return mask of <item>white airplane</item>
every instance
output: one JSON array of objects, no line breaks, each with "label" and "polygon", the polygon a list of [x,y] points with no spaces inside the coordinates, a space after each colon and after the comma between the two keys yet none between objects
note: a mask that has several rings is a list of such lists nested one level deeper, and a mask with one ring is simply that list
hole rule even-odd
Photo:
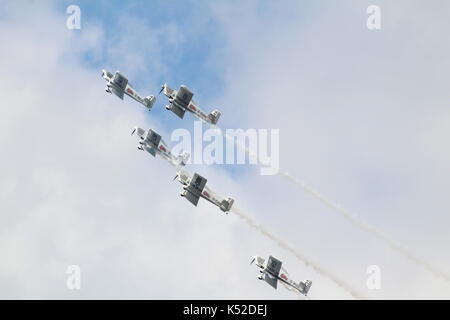
[{"label": "white airplane", "polygon": [[279,280],[288,290],[296,290],[302,294],[306,296],[312,284],[311,280],[300,281],[298,284],[289,278],[287,271],[282,267],[282,262],[271,256],[266,263],[265,259],[255,255],[250,263],[251,264],[256,261],[256,266],[260,267],[260,274],[258,277],[259,280],[263,280],[276,289]]},{"label": "white airplane", "polygon": [[217,124],[221,114],[221,111],[215,110],[208,114],[204,113],[196,104],[192,99],[193,94],[185,85],[181,85],[180,89],[177,91],[170,88],[167,84],[163,84],[161,91],[169,98],[169,105],[166,106],[166,109],[171,111],[175,114],[182,119],[186,111],[190,112],[200,119],[204,121],[213,125]]},{"label": "white airplane", "polygon": [[107,82],[106,89],[105,87],[106,92],[115,94],[118,97],[123,100],[124,94],[125,94],[142,104],[149,110],[152,108],[154,103],[156,99],[153,95],[148,96],[144,98],[133,88],[126,77],[124,77],[118,70],[113,76],[113,74],[103,69],[102,72],[102,76]]},{"label": "white airplane", "polygon": [[183,152],[176,156],[172,154],[167,145],[158,133],[150,129],[147,131],[141,128],[135,127],[132,132],[132,136],[136,132],[139,137],[138,149],[148,151],[154,158],[157,154],[165,159],[171,164],[176,167],[185,166],[190,157],[189,153]]},{"label": "white airplane", "polygon": [[180,194],[181,196],[186,198],[189,201],[196,207],[200,198],[200,197],[212,203],[220,208],[223,212],[228,213],[232,206],[235,201],[231,198],[225,199],[214,192],[206,185],[207,181],[208,180],[196,173],[191,177],[190,173],[180,167],[174,179],[177,179],[183,186],[183,190]]}]

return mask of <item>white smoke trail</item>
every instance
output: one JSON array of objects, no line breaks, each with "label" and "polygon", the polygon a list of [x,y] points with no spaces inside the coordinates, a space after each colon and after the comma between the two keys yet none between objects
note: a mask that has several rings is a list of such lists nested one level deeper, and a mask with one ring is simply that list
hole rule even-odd
[{"label": "white smoke trail", "polygon": [[436,276],[444,279],[450,282],[450,276],[444,272],[431,265],[425,261],[417,257],[410,252],[403,246],[379,230],[365,222],[336,203],[328,199],[322,194],[316,190],[315,190],[302,181],[297,179],[286,172],[280,170],[278,174],[286,178],[307,193],[311,194],[317,199],[330,208],[338,212],[342,216],[361,229],[373,235],[378,239],[387,243],[392,249],[406,257],[413,262],[429,271]]},{"label": "white smoke trail", "polygon": [[[427,270],[436,276],[444,279],[450,282],[450,275],[442,271],[414,255],[402,245],[395,241],[390,237],[367,223],[345,209],[338,204],[328,199],[322,194],[302,181],[294,177],[287,172],[280,168],[277,174],[287,179],[305,192],[310,194],[327,206],[335,211],[359,228],[375,236],[376,238],[385,242],[395,251],[401,254],[417,265]],[[255,157],[261,165],[268,166],[269,164],[261,162],[257,154],[228,135],[223,133],[218,127],[215,127],[225,138],[233,142],[240,148],[253,157]]]},{"label": "white smoke trail", "polygon": [[242,219],[249,225],[257,230],[262,234],[277,243],[278,246],[292,253],[295,257],[306,265],[311,267],[317,272],[321,275],[331,280],[339,286],[344,289],[351,294],[354,298],[359,299],[366,299],[365,297],[343,281],[325,270],[321,267],[309,259],[292,247],[281,240],[266,229],[257,223],[250,217],[234,206],[231,211]]},{"label": "white smoke trail", "polygon": [[257,160],[257,162],[263,164],[261,165],[269,166],[269,164],[267,164],[261,163],[257,154],[241,143],[240,142],[239,140],[233,139],[235,138],[223,132],[219,127],[215,125],[211,125],[211,128],[219,133],[228,140],[232,142],[232,143],[236,145],[252,157]]}]

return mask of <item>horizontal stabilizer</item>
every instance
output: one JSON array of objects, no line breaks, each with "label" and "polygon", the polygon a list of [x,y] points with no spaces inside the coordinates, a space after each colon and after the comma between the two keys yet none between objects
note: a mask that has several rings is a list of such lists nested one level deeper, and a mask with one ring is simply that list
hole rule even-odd
[{"label": "horizontal stabilizer", "polygon": [[144,99],[145,106],[149,109],[151,109],[153,106],[155,102],[156,98],[152,95],[149,96]]},{"label": "horizontal stabilizer", "polygon": [[220,205],[220,209],[225,212],[226,212],[230,211],[232,206],[234,202],[234,199],[230,198],[226,199],[228,200],[223,200]]},{"label": "horizontal stabilizer", "polygon": [[190,158],[190,154],[186,152],[183,152],[179,154],[177,158],[177,165],[185,166],[188,162]]},{"label": "horizontal stabilizer", "polygon": [[211,112],[208,116],[209,120],[210,118],[211,123],[215,125],[218,121],[221,115],[221,112],[217,110],[215,110]]}]

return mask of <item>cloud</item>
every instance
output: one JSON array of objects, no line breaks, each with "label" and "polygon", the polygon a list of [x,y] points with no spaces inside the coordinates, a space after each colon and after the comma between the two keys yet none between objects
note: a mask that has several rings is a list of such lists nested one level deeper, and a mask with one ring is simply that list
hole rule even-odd
[{"label": "cloud", "polygon": [[[382,30],[378,32],[369,31],[365,25],[367,3],[350,6],[350,1],[332,5],[327,2],[308,2],[304,1],[271,7],[266,5],[258,11],[224,5],[216,10],[216,17],[224,24],[228,66],[224,94],[217,100],[241,115],[235,120],[245,127],[280,128],[281,167],[308,183],[365,220],[407,245],[409,250],[430,263],[449,271],[449,261],[445,248],[448,238],[444,227],[435,230],[436,225],[445,226],[450,222],[442,214],[448,210],[450,203],[442,198],[439,205],[433,200],[444,192],[445,177],[448,167],[439,153],[448,153],[440,124],[432,130],[438,134],[430,134],[432,123],[447,115],[441,103],[449,99],[445,85],[449,74],[446,56],[450,49],[441,39],[448,22],[438,11],[443,2],[434,2],[425,8],[418,2],[379,3],[382,11]],[[393,254],[387,246],[356,230],[315,199],[294,189],[288,184],[277,181],[270,189],[272,202],[269,206],[265,201],[258,210],[266,224],[273,224],[296,244],[301,245],[309,257],[320,256],[320,261],[364,288],[365,268],[371,264],[380,264],[387,289],[368,293],[374,297],[423,297],[423,285],[437,297],[444,297],[449,285],[424,270],[415,267],[400,256]],[[246,197],[267,191],[268,185],[261,180]],[[429,282],[420,285],[413,279],[426,277]]]},{"label": "cloud", "polygon": [[[65,29],[64,12],[57,12],[54,8],[35,5],[9,4],[6,18],[1,21],[1,38],[10,44],[1,52],[1,82],[3,89],[0,140],[2,144],[0,195],[1,200],[0,233],[2,260],[0,266],[1,298],[210,298],[233,297],[239,284],[239,268],[247,268],[247,257],[238,252],[240,245],[233,232],[235,221],[207,203],[201,203],[197,209],[178,196],[180,186],[170,181],[175,171],[162,160],[137,151],[135,137],[129,137],[132,126],[142,124],[157,128],[161,125],[148,118],[143,108],[129,100],[122,101],[106,94],[99,70],[88,68],[79,57],[84,50],[101,52],[103,31],[95,28],[99,42],[91,40],[90,30],[70,31]],[[81,266],[81,291],[69,291],[66,287],[66,268],[73,264]],[[249,298],[258,291],[252,287],[253,281],[248,281],[240,296]],[[20,19],[24,13],[32,13],[29,20]],[[220,179],[230,182],[225,173]],[[157,53],[147,58],[159,59]]]},{"label": "cloud", "polygon": [[[0,193],[0,298],[294,298],[287,290],[274,290],[256,280],[256,270],[247,265],[252,254],[273,255],[281,259],[294,279],[313,279],[312,298],[351,298],[349,294],[249,228],[233,215],[226,215],[204,201],[196,209],[178,196],[180,185],[170,182],[174,170],[162,160],[137,151],[135,137],[128,136],[133,126],[153,127],[169,141],[170,132],[157,112],[151,114],[129,99],[122,101],[106,94],[97,64],[128,72],[130,79],[139,78],[137,90],[156,87],[162,75],[187,81],[185,74],[167,63],[166,52],[174,52],[170,59],[183,63],[190,37],[213,21],[222,45],[208,49],[209,73],[200,67],[197,76],[208,80],[217,69],[223,71],[220,90],[200,93],[207,105],[217,106],[222,112],[221,125],[226,128],[280,128],[280,166],[306,181],[380,229],[392,235],[429,262],[448,270],[450,262],[446,253],[448,217],[447,176],[446,118],[449,44],[442,40],[449,24],[438,1],[424,8],[419,2],[381,2],[383,27],[378,33],[365,29],[366,3],[350,6],[350,2],[332,6],[327,2],[293,2],[280,6],[249,1],[239,6],[218,2],[204,7],[211,17],[196,23],[192,33],[181,34],[177,22],[148,26],[126,14],[112,26],[136,31],[109,37],[103,23],[82,24],[82,30],[65,29],[66,13],[49,4],[7,3],[0,19],[0,37],[6,45],[0,52],[0,83],[2,90]],[[237,176],[225,168],[209,166],[192,168],[204,174],[216,189],[235,198],[240,207],[326,269],[372,298],[447,298],[449,286],[409,262],[278,177],[258,175],[257,169],[247,168]],[[375,263],[381,267],[382,290],[375,292],[366,289],[366,267]],[[66,290],[66,267],[73,264],[81,265],[82,290]],[[192,60],[192,70],[205,63]]]}]

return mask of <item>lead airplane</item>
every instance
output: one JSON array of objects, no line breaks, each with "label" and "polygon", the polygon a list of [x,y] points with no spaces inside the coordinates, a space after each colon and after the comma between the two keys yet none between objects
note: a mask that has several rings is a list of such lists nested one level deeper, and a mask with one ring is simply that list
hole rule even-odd
[{"label": "lead airplane", "polygon": [[136,126],[131,133],[132,135],[136,133],[139,138],[138,149],[144,151],[144,150],[151,154],[154,158],[157,154],[168,161],[172,165],[177,167],[186,165],[186,164],[190,157],[189,153],[183,152],[176,156],[172,154],[167,145],[164,141],[160,135],[151,129],[145,130]]},{"label": "lead airplane", "polygon": [[106,70],[102,70],[102,76],[107,82],[105,92],[112,93],[118,97],[123,100],[125,94],[143,105],[150,110],[155,102],[156,98],[152,95],[146,97],[142,97],[131,85],[126,77],[124,77],[118,70],[114,75]]},{"label": "lead airplane", "polygon": [[202,198],[212,203],[220,208],[223,212],[228,213],[233,205],[234,201],[232,198],[224,198],[220,196],[210,189],[207,185],[207,179],[203,177],[196,173],[192,176],[185,170],[180,167],[175,177],[183,186],[183,191],[179,194],[184,197],[195,206],[197,206],[199,199]]},{"label": "lead airplane", "polygon": [[182,119],[186,111],[190,112],[201,120],[213,125],[216,125],[220,117],[221,112],[217,110],[213,110],[211,113],[207,114],[201,110],[193,100],[192,101],[193,94],[185,85],[181,85],[180,89],[178,91],[170,88],[167,84],[163,84],[161,91],[169,98],[169,105],[166,106],[166,109],[171,111],[180,118]]},{"label": "lead airplane", "polygon": [[256,262],[256,266],[260,267],[260,274],[258,277],[259,280],[263,280],[271,286],[276,289],[279,280],[288,290],[295,290],[306,296],[312,284],[312,280],[299,281],[301,282],[297,283],[290,279],[288,274],[286,270],[282,266],[282,262],[271,256],[269,258],[267,262],[264,258],[258,256],[254,256],[249,264]]}]

